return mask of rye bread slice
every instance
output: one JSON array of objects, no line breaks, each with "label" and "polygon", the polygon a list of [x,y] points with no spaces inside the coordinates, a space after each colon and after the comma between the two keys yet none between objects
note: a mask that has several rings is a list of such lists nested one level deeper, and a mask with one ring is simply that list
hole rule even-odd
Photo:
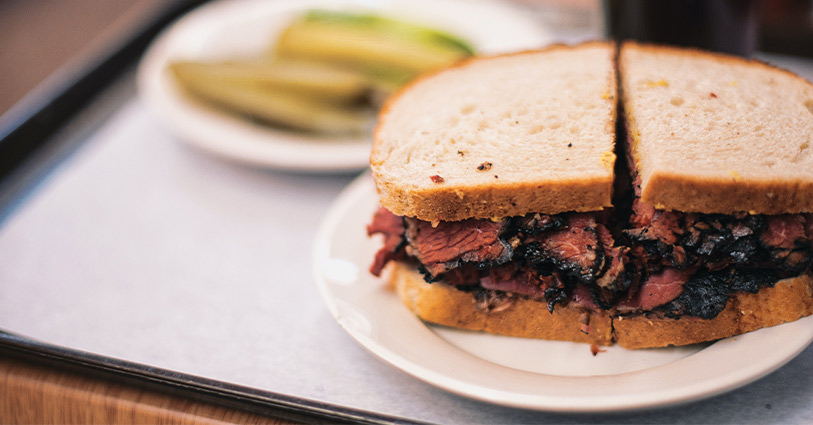
[{"label": "rye bread slice", "polygon": [[513,216],[530,212],[557,213],[567,211],[594,211],[610,206],[613,180],[616,103],[616,79],[613,60],[615,53],[613,44],[595,42],[573,46],[556,45],[540,51],[530,51],[507,55],[476,58],[419,79],[394,96],[380,114],[370,161],[381,204],[396,214],[432,221]]}]

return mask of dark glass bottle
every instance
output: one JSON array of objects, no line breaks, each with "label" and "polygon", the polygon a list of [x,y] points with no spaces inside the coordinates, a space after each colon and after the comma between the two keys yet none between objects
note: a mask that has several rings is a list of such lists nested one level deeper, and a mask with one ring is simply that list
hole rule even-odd
[{"label": "dark glass bottle", "polygon": [[607,36],[615,40],[632,39],[642,41],[695,47],[745,56],[750,56],[757,48],[760,5],[760,0],[603,0],[603,11]]}]

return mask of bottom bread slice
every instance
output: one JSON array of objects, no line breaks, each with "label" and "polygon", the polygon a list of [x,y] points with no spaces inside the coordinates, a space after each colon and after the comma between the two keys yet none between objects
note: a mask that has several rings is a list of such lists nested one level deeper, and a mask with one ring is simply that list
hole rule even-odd
[{"label": "bottom bread slice", "polygon": [[543,302],[520,297],[513,297],[498,303],[489,310],[477,306],[488,302],[476,298],[474,293],[460,290],[440,282],[428,284],[412,265],[394,261],[388,266],[392,285],[402,302],[415,314],[424,321],[455,328],[521,337],[580,342],[602,345],[616,344],[633,349],[684,345],[721,339],[788,322],[813,314],[813,279],[807,274],[777,282],[773,287],[764,288],[755,294],[741,293],[731,297],[726,307],[716,318],[709,320],[690,317],[675,319],[659,316],[655,313],[621,316],[612,316],[606,311],[593,311],[574,306],[557,306],[551,314]]},{"label": "bottom bread slice", "polygon": [[507,308],[502,309],[498,306],[489,312],[477,307],[477,300],[473,293],[463,291],[442,283],[427,284],[413,266],[398,261],[390,264],[391,281],[402,302],[420,318],[425,321],[456,328],[522,337],[581,342],[602,345],[612,345],[612,328],[610,315],[605,312],[594,312],[579,308],[556,308],[551,314],[543,302],[517,297],[511,300]]},{"label": "bottom bread slice", "polygon": [[809,274],[782,280],[753,294],[744,292],[731,296],[725,308],[715,319],[707,320],[686,316],[679,319],[674,319],[649,315],[621,316],[613,318],[613,325],[616,342],[625,348],[644,348],[685,345],[721,339],[788,322],[813,314],[813,281]]}]

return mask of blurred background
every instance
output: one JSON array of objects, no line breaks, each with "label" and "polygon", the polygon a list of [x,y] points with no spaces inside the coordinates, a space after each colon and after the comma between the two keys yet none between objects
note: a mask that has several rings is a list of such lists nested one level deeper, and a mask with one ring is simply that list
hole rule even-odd
[{"label": "blurred background", "polygon": [[[172,3],[190,3],[190,0],[1,0],[0,5],[0,28],[4,29],[0,41],[0,110],[1,116],[38,85],[62,67],[79,67],[92,56],[109,47],[119,35],[130,30]],[[800,56],[813,57],[813,0],[770,0],[761,3],[758,12],[757,50]],[[563,35],[576,32],[603,35],[606,28],[601,9],[616,0],[513,0],[528,7],[547,25]],[[628,3],[663,3],[659,1],[633,0]]]},{"label": "blurred background", "polygon": [[124,31],[136,20],[161,6],[165,0],[1,0],[0,5],[0,26],[3,30],[3,35],[0,39],[0,94],[0,114],[5,112],[31,90],[61,67],[67,65],[71,60],[80,61],[82,56],[91,55],[93,50],[100,50],[106,39],[115,38],[116,33]]}]

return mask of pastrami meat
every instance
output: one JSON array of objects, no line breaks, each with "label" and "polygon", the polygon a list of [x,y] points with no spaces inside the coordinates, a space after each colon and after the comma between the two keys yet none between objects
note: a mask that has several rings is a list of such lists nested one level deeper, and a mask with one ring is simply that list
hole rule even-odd
[{"label": "pastrami meat", "polygon": [[433,223],[395,215],[383,208],[377,210],[367,234],[384,234],[384,242],[369,271],[378,276],[388,261],[413,261],[429,283],[440,280],[474,294],[478,304],[489,312],[504,308],[515,295],[544,301],[551,311],[559,304],[572,303],[589,310],[613,310],[619,313],[657,312],[668,317],[692,316],[708,319],[718,316],[733,293],[744,291],[753,293],[783,278],[799,275],[810,267],[813,235],[813,214],[789,214],[776,216],[701,214],[657,210],[635,198],[632,203],[629,223],[614,237],[605,223],[609,214],[602,213],[531,214],[499,220],[469,220]]},{"label": "pastrami meat", "polygon": [[441,279],[464,290],[482,290],[508,292],[543,300],[552,311],[556,304],[572,300],[577,287],[586,289],[590,297],[581,297],[580,303],[591,308],[609,309],[623,295],[633,279],[627,269],[630,263],[627,248],[617,247],[610,232],[597,218],[600,214],[573,213],[554,216],[537,214],[502,219],[498,221],[469,219],[461,221],[432,223],[412,218],[400,218],[381,207],[368,228],[368,234],[382,233],[386,239],[370,271],[378,276],[388,260],[411,258],[429,283]]}]

